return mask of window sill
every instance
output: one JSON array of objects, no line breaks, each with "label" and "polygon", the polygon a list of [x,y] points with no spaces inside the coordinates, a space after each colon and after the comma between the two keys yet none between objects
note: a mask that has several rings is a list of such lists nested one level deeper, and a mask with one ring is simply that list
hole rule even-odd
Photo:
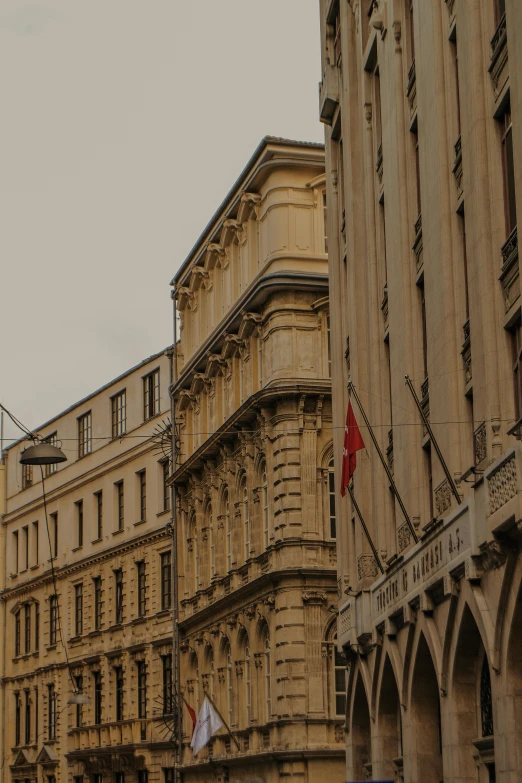
[{"label": "window sill", "polygon": [[103,541],[103,537],[99,537],[91,541],[91,544],[96,544],[102,541]]},{"label": "window sill", "polygon": [[90,638],[99,636],[102,634],[102,630],[101,629],[97,629],[88,633],[87,636],[88,637]]},{"label": "window sill", "polygon": [[17,578],[19,574],[17,573],[11,573],[10,576],[11,579],[15,579]]},{"label": "window sill", "polygon": [[46,647],[47,651],[51,651],[56,649],[57,648],[57,644],[55,643],[56,644],[49,645]]},{"label": "window sill", "polygon": [[69,638],[69,640],[68,640],[70,644],[74,644],[80,641],[81,641],[82,637],[81,635],[76,635],[74,636]]},{"label": "window sill", "polygon": [[121,534],[125,532],[125,528],[122,528],[112,532],[112,536],[115,536]]},{"label": "window sill", "polygon": [[145,524],[147,520],[140,520],[134,523],[133,524],[134,527]]},{"label": "window sill", "polygon": [[81,550],[82,548],[83,550],[83,545],[79,545],[70,551],[74,553]]},{"label": "window sill", "polygon": [[170,514],[171,509],[169,508],[170,509],[165,509],[157,513],[156,516],[159,517],[163,516],[167,514]]},{"label": "window sill", "polygon": [[172,614],[172,610],[171,608],[167,608],[161,610],[156,613],[155,617],[169,616]]},{"label": "window sill", "polygon": [[39,569],[41,564],[39,563],[32,566],[31,566],[30,570],[33,571],[34,571]]},{"label": "window sill", "polygon": [[119,622],[121,623],[116,623],[108,627],[107,631],[111,631],[123,629],[123,622]]}]

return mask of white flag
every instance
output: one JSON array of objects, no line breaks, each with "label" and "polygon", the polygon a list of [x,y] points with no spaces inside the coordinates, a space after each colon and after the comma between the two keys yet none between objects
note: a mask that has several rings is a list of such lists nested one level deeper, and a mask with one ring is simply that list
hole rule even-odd
[{"label": "white flag", "polygon": [[191,747],[193,751],[195,757],[199,752],[209,741],[212,736],[217,733],[224,724],[216,711],[206,696],[200,711],[198,717],[191,741]]}]

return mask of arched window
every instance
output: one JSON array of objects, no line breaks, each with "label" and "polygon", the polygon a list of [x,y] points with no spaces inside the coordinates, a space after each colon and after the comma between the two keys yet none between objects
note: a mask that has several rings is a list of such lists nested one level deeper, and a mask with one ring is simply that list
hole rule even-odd
[{"label": "arched window", "polygon": [[226,489],[223,494],[224,528],[225,526],[226,554],[226,563],[227,573],[232,569],[232,542],[231,531],[230,508],[228,488]]},{"label": "arched window", "polygon": [[251,674],[251,659],[248,638],[246,638],[245,645],[245,697],[246,717],[247,725],[249,725],[252,718],[252,697]]},{"label": "arched window", "polygon": [[266,706],[266,722],[270,721],[272,716],[272,686],[271,657],[270,642],[268,626],[265,626],[263,637],[264,667],[265,694]]},{"label": "arched window", "polygon": [[250,558],[251,542],[251,535],[250,520],[248,502],[248,493],[246,481],[246,476],[242,482],[241,492],[243,504],[243,517],[244,539],[244,556],[246,561]]},{"label": "arched window", "polygon": [[335,504],[335,487],[334,464],[333,456],[328,463],[328,499],[329,521],[329,534],[330,538],[335,539],[336,537],[336,527]]},{"label": "arched window", "polygon": [[213,522],[212,509],[210,502],[205,509],[205,525],[208,530],[209,550],[210,572],[210,578],[213,579],[216,575],[215,543]]},{"label": "arched window", "polygon": [[231,654],[230,643],[227,641],[224,648],[225,668],[224,674],[225,676],[225,693],[227,710],[227,714],[229,725],[232,723],[233,709],[232,675],[232,658]]},{"label": "arched window", "polygon": [[188,551],[192,553],[192,585],[194,592],[197,592],[199,588],[199,563],[198,540],[196,518],[195,512],[193,512],[190,518],[189,527],[189,532]]},{"label": "arched window", "polygon": [[344,658],[337,648],[337,634],[333,639],[334,646],[333,657],[333,673],[334,695],[335,715],[338,717],[345,717],[346,709],[346,690],[347,686],[346,679],[346,664]]},{"label": "arched window", "polygon": [[494,732],[493,721],[492,696],[490,673],[487,655],[484,653],[481,670],[480,681],[480,704],[482,737],[493,736]]},{"label": "arched window", "polygon": [[263,533],[263,537],[264,549],[268,548],[270,541],[270,519],[269,514],[268,491],[268,481],[266,467],[266,463],[263,463],[262,468],[262,480],[261,491],[262,511]]}]

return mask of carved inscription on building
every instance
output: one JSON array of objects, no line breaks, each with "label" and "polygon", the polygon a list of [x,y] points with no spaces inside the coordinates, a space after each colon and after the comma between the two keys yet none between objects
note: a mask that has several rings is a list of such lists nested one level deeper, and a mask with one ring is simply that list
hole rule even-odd
[{"label": "carved inscription on building", "polygon": [[452,520],[440,533],[425,543],[420,550],[414,551],[409,555],[401,568],[388,576],[386,580],[372,591],[373,611],[375,617],[387,613],[395,605],[405,598],[416,593],[430,580],[440,572],[440,575],[458,561],[470,547],[469,520],[468,515],[462,515],[456,519]]}]

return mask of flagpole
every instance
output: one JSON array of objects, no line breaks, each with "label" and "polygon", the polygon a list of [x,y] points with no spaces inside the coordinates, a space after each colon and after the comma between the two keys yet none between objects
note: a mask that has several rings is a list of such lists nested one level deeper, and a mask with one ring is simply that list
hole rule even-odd
[{"label": "flagpole", "polygon": [[413,539],[415,543],[418,543],[418,538],[413,525],[394,481],[392,474],[382,452],[372,428],[353,384],[350,380],[348,384],[348,391],[352,393],[356,401],[362,416],[368,429],[374,445],[387,475],[393,493],[398,502]]},{"label": "flagpole", "polygon": [[373,555],[378,566],[382,574],[384,574],[384,569],[381,562],[368,530],[361,512],[357,503],[354,496],[353,491],[349,484],[347,487],[351,500],[356,512],[364,531],[372,551]]},{"label": "flagpole", "polygon": [[207,691],[204,691],[204,695],[209,701],[223,723],[229,735],[236,745],[238,750],[241,751],[241,748],[236,738],[232,734],[231,730],[217,706]]},{"label": "flagpole", "polygon": [[460,496],[454,480],[448,468],[428,420],[423,410],[410,378],[407,374],[405,377],[405,381],[410,391],[430,439],[433,444],[438,457],[453,494],[455,497],[458,505],[462,504],[462,499]]}]

